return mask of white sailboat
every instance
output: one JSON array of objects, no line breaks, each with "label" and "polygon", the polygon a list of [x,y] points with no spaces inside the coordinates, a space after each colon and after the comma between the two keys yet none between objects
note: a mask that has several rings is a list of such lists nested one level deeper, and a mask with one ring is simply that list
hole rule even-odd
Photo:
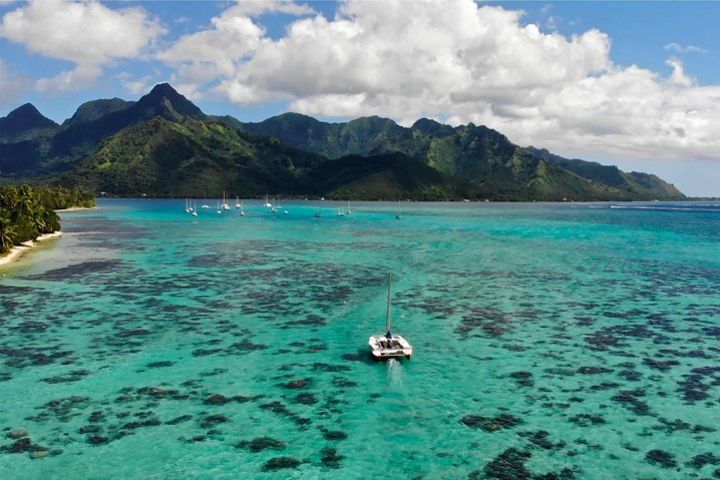
[{"label": "white sailboat", "polygon": [[240,206],[240,210],[241,208],[240,214],[241,216],[245,216],[244,207],[244,201],[241,201]]},{"label": "white sailboat", "polygon": [[187,213],[191,212],[190,211],[188,203],[188,199],[186,196],[185,201],[185,212]]},{"label": "white sailboat", "polygon": [[413,351],[412,345],[405,339],[401,336],[392,334],[391,329],[392,312],[391,305],[391,277],[388,273],[387,282],[388,289],[387,294],[386,321],[386,333],[370,336],[368,343],[370,347],[373,358],[379,360],[390,358],[411,358]]},{"label": "white sailboat", "polygon": [[241,205],[239,201],[239,197],[237,195],[236,197],[236,202],[235,207],[236,209],[240,209],[241,207]]},{"label": "white sailboat", "polygon": [[399,220],[402,218],[400,210],[400,200],[398,200],[397,209],[395,217],[398,221]]},{"label": "white sailboat", "polygon": [[345,214],[350,217],[351,213],[349,206],[349,200],[348,201],[347,199],[346,210]]},{"label": "white sailboat", "polygon": [[269,198],[267,193],[265,196],[265,201],[264,206],[268,208],[272,208],[272,204],[269,202]]},{"label": "white sailboat", "polygon": [[230,206],[228,205],[225,192],[223,192],[223,202],[221,206],[223,210],[230,210]]},{"label": "white sailboat", "polygon": [[219,199],[217,202],[217,212],[218,214],[222,214],[222,211]]},{"label": "white sailboat", "polygon": [[192,210],[191,215],[196,217],[198,216],[196,204],[197,203],[193,202],[193,206]]},{"label": "white sailboat", "polygon": [[209,205],[206,203],[206,199],[204,199],[205,204],[204,202],[201,207],[203,209],[209,209]]}]

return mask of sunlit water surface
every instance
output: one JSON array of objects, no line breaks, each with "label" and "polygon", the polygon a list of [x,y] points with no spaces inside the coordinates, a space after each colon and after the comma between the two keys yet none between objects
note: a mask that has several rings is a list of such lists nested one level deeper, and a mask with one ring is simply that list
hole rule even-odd
[{"label": "sunlit water surface", "polygon": [[[335,203],[286,202],[276,217],[256,201],[246,201],[246,215],[202,209],[196,218],[184,212],[183,200],[100,200],[96,209],[62,214],[64,236],[33,251],[18,264],[0,273],[0,479],[372,478],[479,479],[662,479],[720,478],[720,206],[707,204],[561,204],[404,204],[400,221],[392,204],[351,204],[352,216],[337,217]],[[367,337],[383,331],[385,306],[385,275],[394,274],[395,330],[413,342],[416,354],[411,361],[374,363],[368,359]],[[9,431],[27,428],[26,440],[8,437]]]}]

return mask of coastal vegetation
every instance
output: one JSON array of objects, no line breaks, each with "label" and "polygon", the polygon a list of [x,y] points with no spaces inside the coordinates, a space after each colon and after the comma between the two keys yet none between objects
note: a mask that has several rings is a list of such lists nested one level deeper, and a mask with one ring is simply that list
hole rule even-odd
[{"label": "coastal vegetation", "polygon": [[30,240],[35,240],[41,235],[54,232],[60,230],[60,220],[56,210],[77,207],[90,207],[94,205],[94,195],[89,191],[77,188],[71,189],[55,186],[38,186],[22,185],[20,186],[0,186],[0,255],[5,254],[14,246]]},{"label": "coastal vegetation", "polygon": [[70,187],[79,186],[117,196],[212,196],[226,191],[247,197],[272,192],[289,196],[374,200],[379,199],[537,201],[678,200],[686,198],[676,187],[651,174],[622,171],[614,166],[560,157],[543,149],[517,146],[501,133],[484,126],[469,125],[452,126],[421,118],[408,128],[384,117],[364,117],[344,123],[330,123],[290,112],[256,123],[245,123],[229,116],[209,116],[167,84],[159,84],[135,103],[115,98],[84,102],[71,118],[60,124],[46,118],[33,106],[27,103],[0,120],[1,165],[5,182],[52,181]]}]

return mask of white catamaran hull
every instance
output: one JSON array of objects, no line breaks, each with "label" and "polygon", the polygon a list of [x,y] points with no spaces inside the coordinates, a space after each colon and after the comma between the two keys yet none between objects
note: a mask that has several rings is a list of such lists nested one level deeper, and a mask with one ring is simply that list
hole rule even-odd
[{"label": "white catamaran hull", "polygon": [[395,358],[400,357],[411,358],[413,351],[411,344],[401,336],[397,335],[393,335],[389,340],[384,334],[370,336],[368,343],[370,347],[372,356],[376,359]]}]

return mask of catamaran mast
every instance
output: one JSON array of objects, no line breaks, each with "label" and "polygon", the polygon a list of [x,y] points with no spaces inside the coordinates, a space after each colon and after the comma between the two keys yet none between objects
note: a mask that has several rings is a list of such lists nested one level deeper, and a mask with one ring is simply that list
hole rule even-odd
[{"label": "catamaran mast", "polygon": [[392,337],[391,330],[391,321],[392,317],[391,302],[391,274],[388,274],[387,279],[388,290],[387,291],[387,299],[386,322],[386,335],[389,339]]}]

